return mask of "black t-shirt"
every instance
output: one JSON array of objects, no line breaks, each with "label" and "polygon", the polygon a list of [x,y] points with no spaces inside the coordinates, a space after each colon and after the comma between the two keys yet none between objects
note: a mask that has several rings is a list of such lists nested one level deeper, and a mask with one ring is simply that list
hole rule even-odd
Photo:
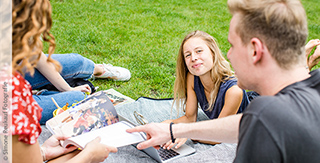
[{"label": "black t-shirt", "polygon": [[295,83],[286,87],[274,96],[261,96],[252,101],[246,109],[240,122],[239,140],[236,157],[234,162],[242,162],[246,163],[251,162],[284,162],[288,163],[301,162],[305,163],[310,162],[320,162],[320,70],[318,69],[310,73],[311,77],[303,81]]}]

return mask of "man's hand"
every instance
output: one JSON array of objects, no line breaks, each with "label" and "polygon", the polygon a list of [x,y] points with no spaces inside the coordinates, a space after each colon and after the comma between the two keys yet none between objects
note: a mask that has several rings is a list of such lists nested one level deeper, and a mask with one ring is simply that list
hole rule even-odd
[{"label": "man's hand", "polygon": [[125,130],[130,133],[135,132],[144,132],[147,134],[147,138],[148,140],[138,144],[137,147],[139,149],[144,149],[152,146],[158,149],[160,144],[161,145],[162,145],[171,139],[170,138],[169,124],[163,123],[152,123],[142,126],[140,126],[133,128]]}]

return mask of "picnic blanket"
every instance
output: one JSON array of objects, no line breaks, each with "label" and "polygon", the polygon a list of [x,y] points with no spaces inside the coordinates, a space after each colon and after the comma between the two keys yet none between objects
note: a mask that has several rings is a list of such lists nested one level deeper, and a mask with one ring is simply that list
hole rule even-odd
[{"label": "picnic blanket", "polygon": [[[139,113],[149,122],[160,122],[171,118],[174,119],[184,114],[181,110],[178,116],[175,105],[172,105],[173,99],[154,99],[145,97],[141,97],[134,102],[118,106],[115,107],[118,114],[126,118],[135,123],[137,122],[133,114],[134,110]],[[196,153],[188,156],[170,161],[172,162],[183,163],[206,162],[225,163],[229,163],[234,161],[236,150],[236,144],[225,144],[225,143],[214,145],[210,145],[199,143],[195,143],[189,139],[186,144],[196,149]],[[103,163],[112,162],[119,162],[124,163],[128,162],[132,163],[151,162],[157,162],[143,152],[138,150],[133,146],[131,145],[127,146],[118,148],[118,153],[110,153],[109,157]],[[51,136],[51,134],[43,124],[42,128],[43,130],[39,138],[39,143],[42,144],[45,140]],[[201,109],[198,109],[198,114],[197,121],[208,120],[208,117],[203,113]]]}]

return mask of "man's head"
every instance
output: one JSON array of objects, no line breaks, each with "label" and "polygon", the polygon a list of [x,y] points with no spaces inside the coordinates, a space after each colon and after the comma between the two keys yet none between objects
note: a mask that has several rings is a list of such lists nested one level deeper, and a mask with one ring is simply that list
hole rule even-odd
[{"label": "man's head", "polygon": [[284,69],[290,69],[292,65],[300,64],[304,58],[304,46],[308,35],[306,14],[302,5],[299,0],[228,0],[228,6],[232,15],[239,15],[239,20],[236,26],[235,31],[240,38],[243,44],[246,45],[250,42],[252,38],[258,38],[268,49],[270,53],[280,67]]}]

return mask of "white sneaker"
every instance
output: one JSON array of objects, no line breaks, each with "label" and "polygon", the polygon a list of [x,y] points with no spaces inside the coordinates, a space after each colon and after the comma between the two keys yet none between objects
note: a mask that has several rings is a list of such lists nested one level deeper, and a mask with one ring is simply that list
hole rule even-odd
[{"label": "white sneaker", "polygon": [[97,64],[97,66],[101,66],[104,70],[104,71],[101,75],[97,76],[93,76],[96,78],[104,78],[113,79],[115,81],[127,81],[131,78],[131,74],[129,70],[125,68],[114,66],[110,64],[106,64],[104,63],[102,64]]}]

